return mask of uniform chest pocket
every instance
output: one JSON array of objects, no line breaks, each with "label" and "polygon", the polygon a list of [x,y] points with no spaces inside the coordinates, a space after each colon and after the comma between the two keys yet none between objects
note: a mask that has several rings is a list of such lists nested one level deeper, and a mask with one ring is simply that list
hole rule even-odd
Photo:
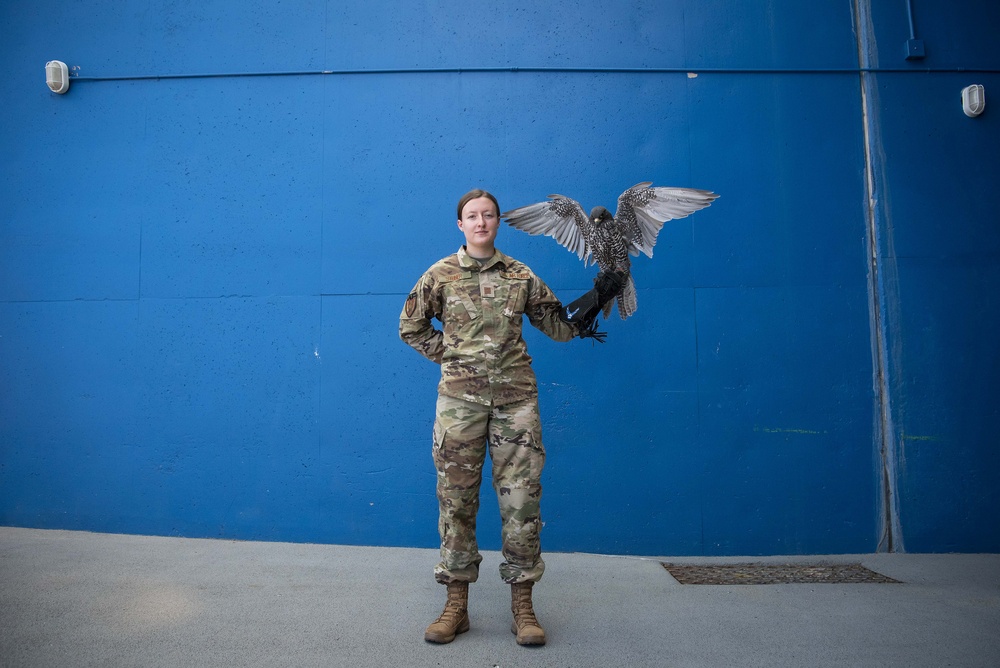
[{"label": "uniform chest pocket", "polygon": [[480,310],[476,305],[469,294],[469,289],[462,280],[457,279],[444,284],[443,299],[444,322],[446,326],[451,325],[462,326],[480,317]]},{"label": "uniform chest pocket", "polygon": [[511,318],[520,317],[524,313],[526,306],[528,291],[527,280],[515,280],[510,282],[508,290],[508,297],[502,314]]}]

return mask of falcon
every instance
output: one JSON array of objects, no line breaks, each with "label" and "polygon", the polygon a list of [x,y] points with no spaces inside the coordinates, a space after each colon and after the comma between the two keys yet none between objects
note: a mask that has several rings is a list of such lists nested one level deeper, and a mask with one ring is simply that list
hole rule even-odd
[{"label": "falcon", "polygon": [[[614,216],[603,206],[595,206],[588,217],[579,203],[571,198],[557,194],[548,195],[549,200],[514,209],[500,215],[509,225],[533,235],[548,235],[577,255],[588,266],[596,263],[603,272],[623,272],[626,277],[624,287],[616,299],[620,316],[624,321],[637,310],[636,288],[630,272],[630,257],[642,253],[651,258],[658,233],[666,221],[685,217],[710,205],[719,195],[709,191],[689,188],[651,187],[652,182],[642,182],[626,190],[620,195]],[[612,304],[610,300],[604,307],[605,319],[610,313]]]}]

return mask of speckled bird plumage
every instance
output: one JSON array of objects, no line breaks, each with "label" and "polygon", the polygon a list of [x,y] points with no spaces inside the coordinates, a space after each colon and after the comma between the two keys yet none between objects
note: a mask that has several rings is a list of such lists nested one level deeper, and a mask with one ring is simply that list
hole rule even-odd
[{"label": "speckled bird plumage", "polygon": [[[623,271],[628,276],[623,290],[616,300],[621,318],[626,319],[636,311],[637,304],[635,284],[630,272],[631,263],[629,256],[637,256],[642,253],[651,258],[659,231],[667,220],[682,218],[711,204],[719,196],[709,191],[687,188],[651,187],[651,182],[642,182],[628,189],[619,196],[615,215],[602,206],[594,207],[588,217],[578,202],[561,194],[548,195],[549,200],[511,210],[501,215],[509,224],[530,234],[550,236],[579,257],[586,265],[597,264],[602,271]],[[610,314],[611,302],[607,303],[604,314],[606,318]]]}]

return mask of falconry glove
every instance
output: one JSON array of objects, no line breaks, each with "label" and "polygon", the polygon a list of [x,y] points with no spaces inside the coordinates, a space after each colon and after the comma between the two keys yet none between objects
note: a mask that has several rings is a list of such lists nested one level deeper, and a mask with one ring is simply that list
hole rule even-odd
[{"label": "falconry glove", "polygon": [[598,293],[599,301],[599,307],[602,309],[608,302],[612,300],[622,292],[628,278],[628,274],[623,271],[618,270],[614,271],[601,271],[594,280],[595,289]]},{"label": "falconry glove", "polygon": [[578,326],[580,338],[592,338],[599,342],[603,343],[607,334],[597,330],[597,316],[603,309],[605,305],[619,295],[624,287],[627,276],[624,272],[618,271],[609,272],[601,271],[594,280],[594,288],[567,306],[562,314],[563,320],[567,322]]}]

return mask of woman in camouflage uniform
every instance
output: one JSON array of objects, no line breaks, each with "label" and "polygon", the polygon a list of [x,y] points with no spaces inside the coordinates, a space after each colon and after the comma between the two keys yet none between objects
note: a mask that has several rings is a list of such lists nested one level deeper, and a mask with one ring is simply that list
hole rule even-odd
[{"label": "woman in camouflage uniform", "polygon": [[[541,474],[545,458],[538,409],[536,380],[521,332],[523,318],[556,341],[567,341],[588,331],[589,322],[575,322],[545,283],[525,265],[497,250],[494,244],[500,221],[500,210],[493,194],[475,189],[462,197],[457,208],[459,229],[465,234],[465,246],[431,266],[421,277],[407,299],[400,317],[400,338],[442,368],[433,435],[433,457],[437,472],[441,560],[434,570],[436,580],[449,588],[445,611],[426,629],[425,640],[445,644],[469,628],[467,605],[469,583],[477,581],[480,556],[475,533],[482,471],[488,446],[502,522],[502,578],[512,586],[513,631],[519,644],[545,644],[545,634],[533,612],[531,594],[544,569],[539,543]],[[432,319],[440,321],[442,329],[435,328]]]}]

